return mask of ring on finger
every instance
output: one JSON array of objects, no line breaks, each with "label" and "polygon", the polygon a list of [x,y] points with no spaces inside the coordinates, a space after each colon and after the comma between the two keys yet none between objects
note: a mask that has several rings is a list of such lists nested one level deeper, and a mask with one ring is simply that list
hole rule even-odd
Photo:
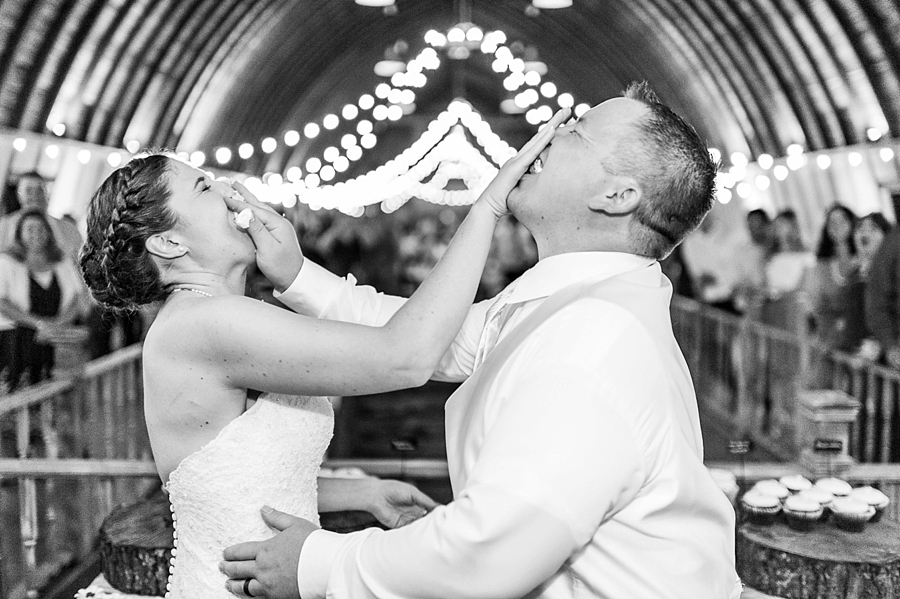
[{"label": "ring on finger", "polygon": [[254,596],[250,591],[250,584],[252,579],[248,578],[244,579],[243,586],[242,590],[245,595],[249,597],[254,597]]}]

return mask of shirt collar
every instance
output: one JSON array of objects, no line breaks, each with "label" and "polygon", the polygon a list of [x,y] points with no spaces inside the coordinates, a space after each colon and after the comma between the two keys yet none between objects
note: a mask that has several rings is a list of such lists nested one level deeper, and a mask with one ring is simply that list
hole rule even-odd
[{"label": "shirt collar", "polygon": [[627,253],[626,252],[575,252],[560,254],[543,259],[517,279],[514,287],[508,299],[508,303],[520,303],[546,297],[577,282],[590,278],[607,278],[654,264],[654,259]]}]

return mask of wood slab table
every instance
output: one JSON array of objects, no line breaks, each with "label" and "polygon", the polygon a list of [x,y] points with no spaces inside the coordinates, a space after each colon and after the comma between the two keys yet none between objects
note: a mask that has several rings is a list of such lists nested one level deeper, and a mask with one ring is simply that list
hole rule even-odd
[{"label": "wood slab table", "polygon": [[832,523],[819,523],[811,532],[797,532],[779,520],[771,526],[759,526],[746,523],[739,526],[736,538],[737,570],[745,584],[765,593],[791,599],[900,599],[900,525],[890,520],[883,521],[867,524],[863,533],[848,532],[838,528]]}]

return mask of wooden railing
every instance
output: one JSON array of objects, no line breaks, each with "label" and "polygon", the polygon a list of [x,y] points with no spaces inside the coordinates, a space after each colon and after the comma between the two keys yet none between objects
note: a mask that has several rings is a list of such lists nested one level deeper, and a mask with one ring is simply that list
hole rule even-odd
[{"label": "wooden railing", "polygon": [[141,346],[133,346],[87,364],[78,376],[49,381],[0,398],[0,522],[3,532],[0,536],[0,596],[16,597],[38,586],[69,561],[78,559],[91,549],[102,520],[117,503],[132,500],[159,483],[152,461],[142,410]]},{"label": "wooden railing", "polygon": [[682,297],[674,297],[672,304],[673,327],[691,370],[702,412],[734,425],[737,435],[752,438],[785,461],[795,460],[798,455],[795,435],[798,391],[805,389],[837,389],[845,391],[862,403],[860,414],[851,431],[850,454],[860,462],[869,463],[897,462],[900,457],[900,420],[896,404],[900,393],[900,372],[858,357],[825,348],[815,339],[739,317]]}]

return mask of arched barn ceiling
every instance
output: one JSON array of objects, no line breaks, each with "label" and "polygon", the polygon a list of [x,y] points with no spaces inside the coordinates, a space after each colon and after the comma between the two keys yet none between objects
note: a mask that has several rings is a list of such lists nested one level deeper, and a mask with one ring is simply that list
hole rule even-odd
[{"label": "arched barn ceiling", "polygon": [[[421,36],[430,28],[445,32],[463,18],[487,30],[502,29],[510,40],[534,46],[549,69],[548,78],[581,102],[595,103],[618,93],[633,79],[647,79],[667,102],[689,119],[713,145],[730,152],[782,155],[791,142],[816,150],[861,143],[872,126],[889,135],[900,130],[900,4],[897,0],[575,0],[571,8],[533,12],[527,0],[397,0],[395,15],[346,0],[1,0],[0,5],[0,126],[43,133],[58,122],[66,125],[64,137],[115,147],[135,138],[144,145],[210,150],[279,135],[341,109],[380,82],[372,67],[399,38],[408,41],[411,58],[425,46]],[[417,113],[396,123],[378,123],[382,131],[394,126],[400,149],[456,96],[467,98],[508,142],[518,144],[532,131],[522,118],[503,115],[497,106],[508,94],[487,59],[477,51],[467,60],[446,60],[424,88],[417,90]],[[258,150],[246,163],[235,158],[228,167],[247,170],[279,170],[302,160],[312,144],[336,144],[324,137],[266,155]],[[379,142],[383,160],[396,148]]]}]

